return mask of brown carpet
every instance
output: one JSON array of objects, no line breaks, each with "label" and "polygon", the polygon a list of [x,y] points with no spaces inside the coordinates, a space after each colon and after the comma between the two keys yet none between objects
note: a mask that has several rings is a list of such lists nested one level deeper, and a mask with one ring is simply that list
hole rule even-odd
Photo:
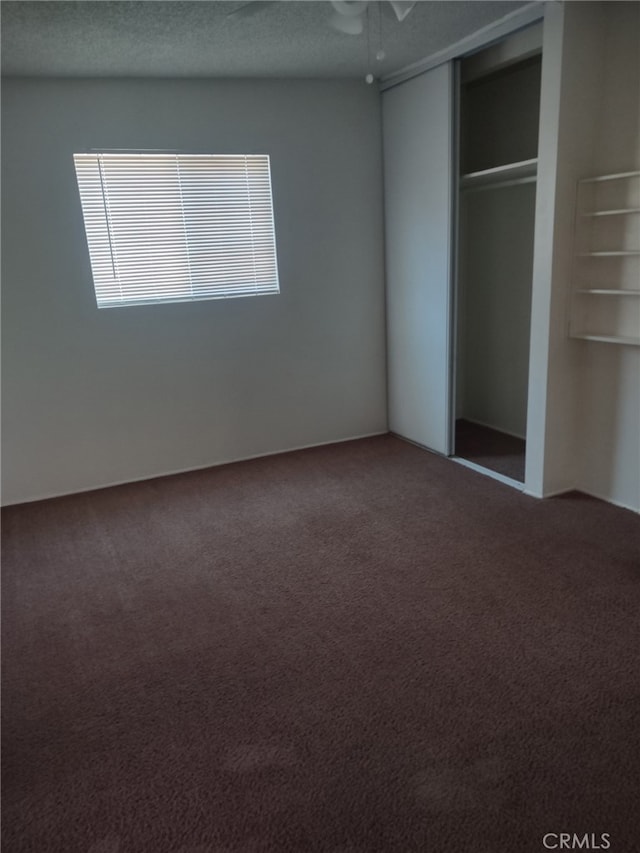
[{"label": "brown carpet", "polygon": [[460,418],[456,421],[455,434],[455,455],[518,481],[524,483],[525,471],[525,441],[521,439],[491,428],[479,425]]},{"label": "brown carpet", "polygon": [[640,519],[627,511],[578,495],[542,502],[387,435],[4,510],[4,853],[208,853],[266,851],[419,851],[423,853],[541,853],[544,833],[608,833],[613,853],[635,850],[640,834],[640,787],[638,642]]}]

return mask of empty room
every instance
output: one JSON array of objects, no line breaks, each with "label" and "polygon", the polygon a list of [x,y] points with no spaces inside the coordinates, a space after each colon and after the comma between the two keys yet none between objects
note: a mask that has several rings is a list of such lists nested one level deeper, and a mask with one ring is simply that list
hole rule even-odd
[{"label": "empty room", "polygon": [[307,2],[35,2],[3,0],[2,39],[2,851],[17,853],[525,853],[577,849],[632,853],[640,841],[640,2],[423,2],[346,0]]}]

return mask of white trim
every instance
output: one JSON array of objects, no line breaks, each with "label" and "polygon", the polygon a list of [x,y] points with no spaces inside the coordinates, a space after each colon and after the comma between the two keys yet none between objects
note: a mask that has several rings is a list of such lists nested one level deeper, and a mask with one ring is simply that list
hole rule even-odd
[{"label": "white trim", "polygon": [[478,473],[492,478],[521,492],[524,492],[524,483],[518,481],[480,465],[457,456],[451,456],[451,460]]},{"label": "white trim", "polygon": [[103,484],[77,490],[50,493],[13,502],[2,504],[3,507],[17,506],[30,503],[75,495],[86,494],[94,491],[167,477],[248,461],[330,445],[340,444],[389,434],[388,429],[375,432],[309,444],[214,462],[206,464],[156,473],[128,479],[108,482]]},{"label": "white trim", "polygon": [[380,83],[380,89],[383,91],[419,75],[437,66],[486,46],[519,29],[523,28],[544,18],[544,4],[540,2],[532,2],[526,6],[511,13],[465,37],[444,49],[433,54],[383,78]]}]

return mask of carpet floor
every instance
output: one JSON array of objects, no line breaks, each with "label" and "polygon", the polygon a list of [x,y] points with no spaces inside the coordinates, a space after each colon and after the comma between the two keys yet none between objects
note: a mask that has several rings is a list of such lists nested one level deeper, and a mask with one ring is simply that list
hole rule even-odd
[{"label": "carpet floor", "polygon": [[635,514],[577,494],[541,501],[389,436],[304,451],[4,509],[3,852],[16,853],[255,853],[261,851],[541,853],[546,833],[608,834],[612,853],[637,851],[640,838],[640,683],[638,666],[640,593],[640,519]]},{"label": "carpet floor", "polygon": [[525,449],[526,445],[524,440],[491,428],[479,425],[459,418],[456,422],[455,433],[455,455],[523,483],[525,476]]}]

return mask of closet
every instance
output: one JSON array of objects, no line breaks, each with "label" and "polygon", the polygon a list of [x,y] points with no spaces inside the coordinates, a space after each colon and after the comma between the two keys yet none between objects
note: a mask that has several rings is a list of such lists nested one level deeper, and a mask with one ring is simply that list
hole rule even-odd
[{"label": "closet", "polygon": [[523,483],[528,377],[541,64],[542,25],[537,23],[472,54],[441,64],[383,92],[383,139],[384,143],[389,417],[391,431],[422,446]]},{"label": "closet", "polygon": [[389,430],[404,439],[519,485],[525,456],[524,493],[543,498],[577,488],[637,509],[640,501],[637,478],[640,347],[640,162],[638,158],[638,3],[531,3],[450,47],[382,80]]},{"label": "closet", "polygon": [[454,456],[520,483],[524,482],[530,334],[537,155],[540,102],[541,55],[533,32],[523,44],[506,41],[459,62],[459,139],[457,163],[457,238],[455,250],[456,277],[454,363],[455,394],[452,445]]}]

